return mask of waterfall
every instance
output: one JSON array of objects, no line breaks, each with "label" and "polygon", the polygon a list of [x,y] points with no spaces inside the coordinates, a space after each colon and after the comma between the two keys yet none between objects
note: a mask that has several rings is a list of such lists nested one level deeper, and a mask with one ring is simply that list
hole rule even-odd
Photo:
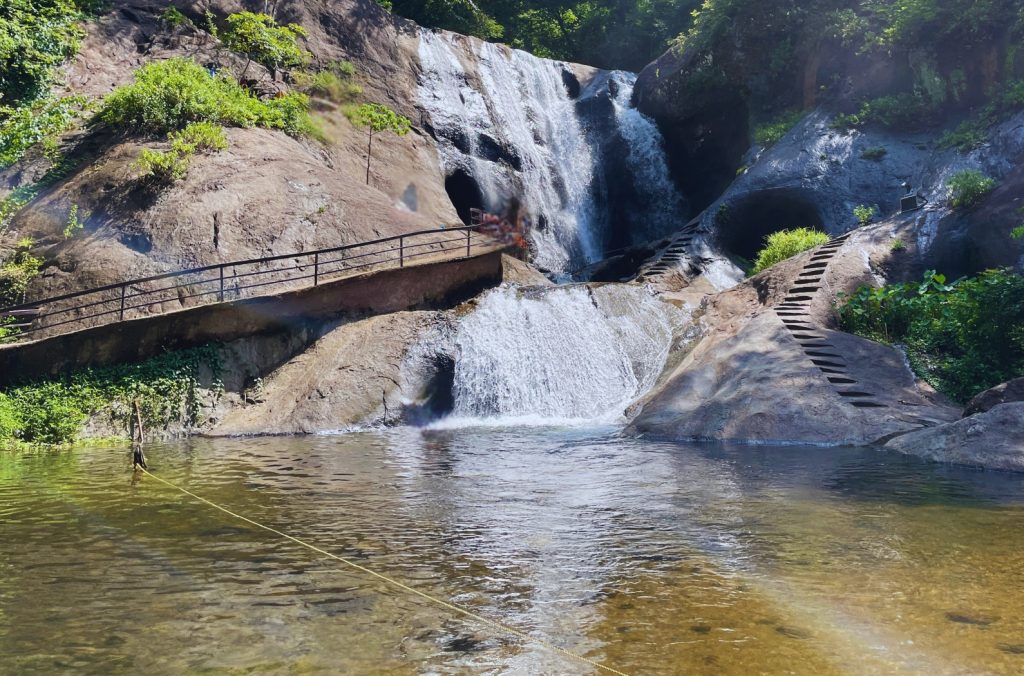
[{"label": "waterfall", "polygon": [[593,289],[581,286],[521,290],[513,286],[499,288],[484,296],[476,310],[458,322],[452,346],[455,366],[453,419],[507,423],[545,423],[575,421],[614,421],[622,419],[626,408],[653,386],[664,367],[673,341],[690,315],[661,301],[642,288],[610,285]]},{"label": "waterfall", "polygon": [[417,92],[439,139],[442,167],[447,176],[459,168],[473,177],[481,187],[485,209],[499,212],[510,197],[519,197],[531,218],[537,265],[556,273],[567,273],[573,263],[596,260],[601,253],[599,213],[592,190],[595,159],[563,80],[566,65],[490,43],[479,43],[472,75],[461,63],[451,37],[423,29],[420,35],[419,57],[423,68]]},{"label": "waterfall", "polygon": [[634,230],[649,240],[664,236],[681,227],[680,218],[685,209],[684,201],[672,181],[663,145],[663,138],[654,121],[635,108],[631,102],[636,79],[636,74],[621,71],[614,71],[609,74],[614,112],[619,131],[625,140],[628,148],[627,161],[632,175],[640,209]]}]

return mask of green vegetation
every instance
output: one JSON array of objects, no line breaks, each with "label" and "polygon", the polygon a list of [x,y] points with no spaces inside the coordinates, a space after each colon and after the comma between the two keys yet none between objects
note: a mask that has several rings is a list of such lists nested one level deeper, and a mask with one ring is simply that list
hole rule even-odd
[{"label": "green vegetation", "polygon": [[302,65],[308,62],[310,56],[298,43],[299,38],[308,35],[304,28],[296,24],[280,26],[270,15],[243,11],[227,16],[227,29],[222,32],[222,39],[228,48],[246,55],[248,60],[239,79],[244,78],[253,60],[258,62],[275,72],[279,69]]},{"label": "green vegetation", "polygon": [[890,251],[895,252],[902,251],[906,249],[906,245],[904,241],[897,238],[890,241]]},{"label": "green vegetation", "polygon": [[184,351],[167,353],[138,364],[125,364],[107,368],[86,370],[58,379],[30,383],[0,391],[0,445],[16,443],[65,444],[76,440],[83,424],[90,416],[106,412],[112,421],[128,430],[132,424],[133,406],[137,402],[146,429],[161,428],[174,423],[197,424],[202,408],[200,397],[200,380],[205,377],[211,378],[215,390],[219,387],[220,367],[219,352],[214,345]]},{"label": "green vegetation", "polygon": [[887,155],[887,148],[880,146],[865,148],[860,155],[861,159],[873,161],[879,161]]},{"label": "green vegetation", "polygon": [[0,168],[8,166],[19,160],[30,147],[42,141],[52,140],[70,128],[86,108],[86,100],[78,95],[58,99],[46,97],[17,108],[0,108]]},{"label": "green vegetation", "polygon": [[350,62],[344,61],[329,63],[325,68],[313,73],[298,70],[292,77],[296,87],[310,96],[328,100],[337,104],[352,103],[362,93],[362,89],[352,81],[355,74],[354,66]]},{"label": "green vegetation", "polygon": [[1023,225],[1018,226],[1011,230],[1010,235],[1012,239],[1024,239],[1024,223]]},{"label": "green vegetation", "polygon": [[308,98],[304,94],[294,93],[269,101],[262,101],[240,85],[232,76],[222,73],[213,75],[190,59],[176,58],[165,61],[148,63],[136,72],[134,82],[120,87],[107,97],[98,115],[100,120],[120,129],[136,130],[157,134],[179,130],[194,122],[211,122],[219,125],[241,127],[262,127],[281,130],[293,135],[311,133],[312,125],[308,113]]},{"label": "green vegetation", "polygon": [[858,112],[848,115],[838,115],[832,123],[835,128],[844,129],[860,127],[872,124],[899,130],[911,130],[937,123],[941,101],[932,101],[918,91],[914,93],[884,96],[863,102]]},{"label": "green vegetation", "polygon": [[58,66],[77,52],[83,33],[78,24],[95,9],[95,0],[5,0],[0,7],[0,168],[8,166],[19,159],[29,147],[45,139],[51,139],[66,130],[80,114],[85,99],[78,97],[50,99],[49,91]]},{"label": "green vegetation", "polygon": [[691,12],[701,5],[701,0],[376,0],[399,15],[415,20],[422,25],[447,29],[489,40],[500,40],[514,47],[527,50],[539,56],[578,62],[606,68],[622,68],[638,71],[661,54],[673,38],[692,24]]},{"label": "green vegetation", "polygon": [[758,254],[750,274],[756,274],[782,261],[827,242],[829,238],[825,233],[809,228],[800,228],[778,231],[768,236],[765,241],[765,247]]},{"label": "green vegetation", "polygon": [[166,26],[173,29],[183,26],[190,26],[194,25],[190,19],[174,6],[169,6],[160,14],[160,21]]},{"label": "green vegetation", "polygon": [[963,152],[968,152],[982,146],[986,139],[989,128],[1001,120],[1009,113],[1024,106],[1024,80],[1016,80],[1007,83],[1003,88],[993,93],[992,99],[977,115],[963,122],[954,129],[946,132],[939,140],[939,146],[945,148],[955,148]]},{"label": "green vegetation", "polygon": [[0,266],[0,306],[14,305],[23,302],[29,283],[39,275],[43,261],[30,253],[34,243],[30,238],[22,238],[17,244],[14,252],[11,257]]},{"label": "green vegetation", "polygon": [[764,147],[768,148],[778,143],[802,118],[804,114],[800,111],[792,111],[784,114],[771,122],[756,128],[754,134],[755,143]]},{"label": "green vegetation", "polygon": [[976,170],[963,170],[954,174],[948,181],[950,205],[955,208],[969,208],[975,206],[987,195],[997,187],[997,181]]},{"label": "green vegetation", "polygon": [[56,67],[77,52],[83,33],[77,24],[85,17],[91,3],[68,0],[4,0],[0,10],[0,105],[15,107],[30,103],[46,94],[52,81]]},{"label": "green vegetation", "polygon": [[878,213],[878,209],[877,206],[858,205],[853,209],[853,213],[860,225],[866,225],[871,222]]},{"label": "green vegetation", "polygon": [[896,284],[880,288],[861,287],[839,309],[842,328],[847,331],[887,343],[903,342],[913,369],[940,391],[961,402],[999,383],[1024,375],[1024,278],[1007,270],[991,270],[972,278],[947,284],[944,275],[929,271],[921,283]]},{"label": "green vegetation", "polygon": [[65,239],[70,239],[78,233],[84,230],[84,221],[88,220],[88,214],[85,214],[80,217],[79,212],[79,206],[76,204],[72,204],[65,227],[62,233]]},{"label": "green vegetation", "polygon": [[169,134],[170,150],[165,152],[148,149],[143,150],[136,164],[142,180],[156,186],[165,186],[183,178],[187,172],[192,156],[198,152],[217,152],[228,148],[228,142],[223,128],[211,122],[193,122],[183,129]]},{"label": "green vegetation", "polygon": [[386,106],[379,104],[364,104],[351,111],[350,118],[355,126],[365,127],[368,131],[368,142],[366,180],[368,186],[370,181],[370,171],[372,152],[372,143],[374,135],[385,132],[392,132],[399,136],[405,136],[411,130],[411,123],[409,119],[396,113]]}]

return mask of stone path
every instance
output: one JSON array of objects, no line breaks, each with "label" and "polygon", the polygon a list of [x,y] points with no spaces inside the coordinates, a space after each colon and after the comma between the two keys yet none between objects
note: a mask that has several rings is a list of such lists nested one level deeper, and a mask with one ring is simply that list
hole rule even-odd
[{"label": "stone path", "polygon": [[848,374],[847,361],[820,332],[820,328],[810,319],[809,308],[814,296],[821,291],[821,281],[830,262],[849,237],[850,232],[829,241],[816,250],[795,280],[783,301],[775,306],[774,310],[776,314],[802,348],[805,354],[835,388],[836,392],[853,406],[859,408],[884,408],[888,405],[878,402],[876,395],[857,387],[858,382]]},{"label": "stone path", "polygon": [[692,243],[702,222],[697,217],[677,233],[668,246],[663,249],[643,263],[635,279],[640,282],[650,281],[654,278],[680,268],[679,263],[686,261],[696,262],[693,256],[688,253],[688,249]]}]

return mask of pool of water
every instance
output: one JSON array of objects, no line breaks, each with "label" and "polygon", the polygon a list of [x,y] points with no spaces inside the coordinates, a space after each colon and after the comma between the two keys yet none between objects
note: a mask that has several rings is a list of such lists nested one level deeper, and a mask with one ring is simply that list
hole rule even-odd
[{"label": "pool of water", "polygon": [[[146,448],[153,472],[226,507],[534,636],[630,673],[799,674],[1024,673],[1024,476],[949,468],[869,449],[776,448],[681,445],[618,438],[613,430],[393,430],[331,437],[188,441]],[[0,673],[523,673],[593,673],[589,665],[466,619],[216,510],[145,476],[133,476],[125,448],[84,448],[58,452],[0,453]]]}]

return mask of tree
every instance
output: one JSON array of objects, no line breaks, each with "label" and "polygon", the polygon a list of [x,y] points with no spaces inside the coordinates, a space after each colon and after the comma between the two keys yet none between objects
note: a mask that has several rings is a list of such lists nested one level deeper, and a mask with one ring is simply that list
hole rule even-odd
[{"label": "tree", "polygon": [[368,186],[370,181],[370,170],[372,151],[372,143],[374,135],[388,131],[392,132],[399,136],[405,136],[411,130],[411,123],[409,119],[395,112],[383,104],[362,104],[354,109],[349,117],[356,126],[368,128],[368,143],[366,181]]},{"label": "tree", "polygon": [[227,18],[228,28],[224,35],[224,42],[231,49],[246,55],[248,60],[239,79],[244,77],[252,61],[256,60],[276,72],[279,68],[303,65],[308,61],[309,55],[298,43],[298,38],[307,36],[307,31],[301,26],[296,24],[280,25],[269,15],[244,11],[231,15]]}]

